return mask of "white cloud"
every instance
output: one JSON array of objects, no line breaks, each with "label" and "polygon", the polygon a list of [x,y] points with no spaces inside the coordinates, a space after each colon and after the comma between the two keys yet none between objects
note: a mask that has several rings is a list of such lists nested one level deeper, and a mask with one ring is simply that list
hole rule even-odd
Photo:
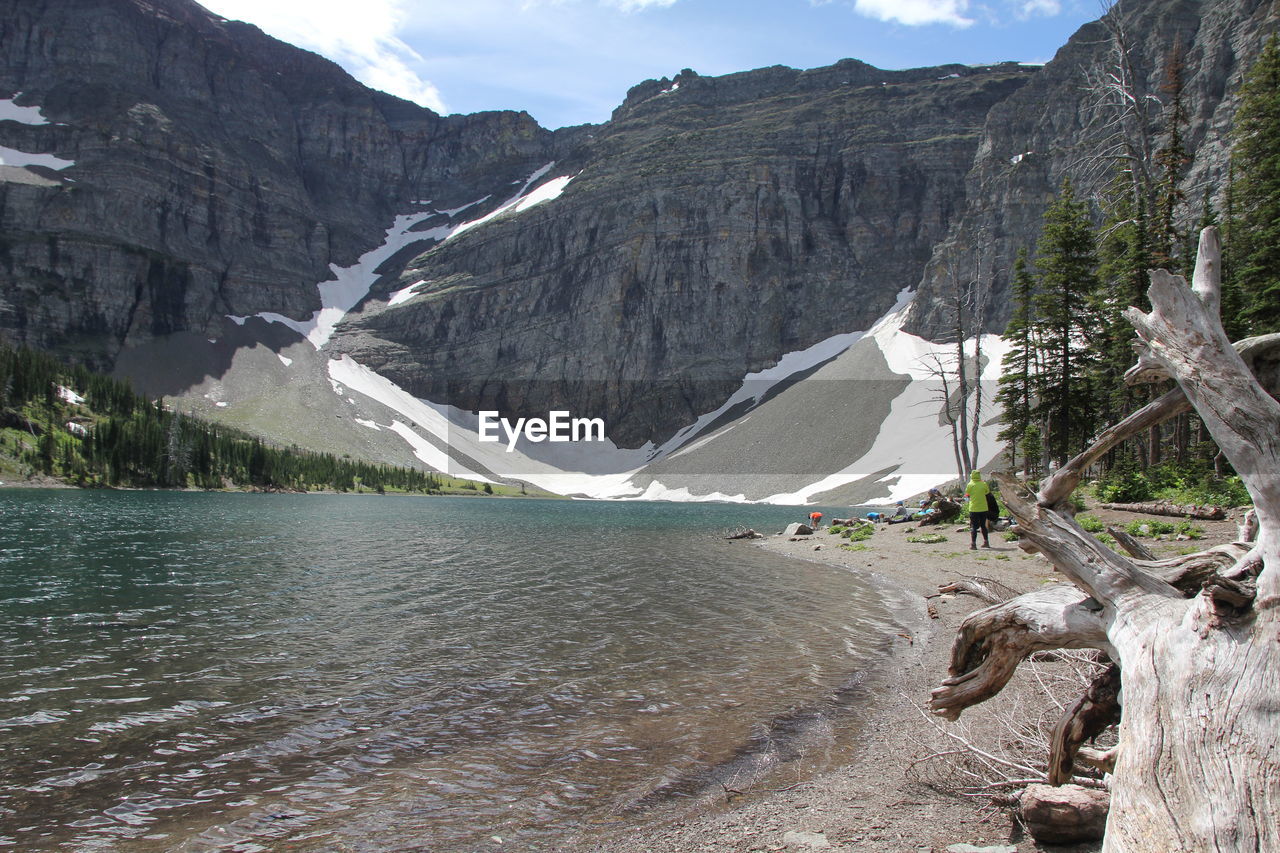
[{"label": "white cloud", "polygon": [[611,5],[616,7],[625,12],[630,12],[639,11],[650,8],[662,8],[671,6],[678,0],[605,0],[606,5]]},{"label": "white cloud", "polygon": [[1025,0],[1019,6],[1019,17],[1024,19],[1039,15],[1050,17],[1060,14],[1062,10],[1061,2],[1057,0]]},{"label": "white cloud", "polygon": [[433,84],[420,78],[413,68],[423,59],[397,35],[409,19],[404,0],[363,0],[356,6],[348,0],[202,0],[204,6],[223,17],[252,23],[276,38],[317,52],[335,61],[368,86],[412,101],[441,113],[447,112],[439,91]]},{"label": "white cloud", "polygon": [[855,0],[854,7],[859,14],[879,20],[913,26],[933,24],[944,24],[964,28],[973,24],[974,20],[963,15],[969,8],[969,0]]}]

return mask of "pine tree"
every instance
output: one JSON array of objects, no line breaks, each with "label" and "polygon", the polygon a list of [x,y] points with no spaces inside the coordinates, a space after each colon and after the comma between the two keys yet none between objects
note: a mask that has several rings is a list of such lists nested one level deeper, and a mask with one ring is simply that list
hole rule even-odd
[{"label": "pine tree", "polygon": [[[1002,407],[1004,424],[997,437],[1008,445],[1007,455],[1011,466],[1017,467],[1018,453],[1031,420],[1035,356],[1034,323],[1034,279],[1029,270],[1027,249],[1019,249],[1014,265],[1011,285],[1012,315],[1002,337],[1008,348],[1002,360],[1002,368],[996,400]],[[1024,469],[1040,457],[1038,448],[1033,459],[1024,455]]]},{"label": "pine tree", "polygon": [[1184,62],[1180,45],[1175,47],[1166,60],[1163,90],[1168,98],[1165,110],[1164,144],[1153,157],[1159,172],[1152,246],[1153,266],[1177,272],[1183,239],[1176,226],[1176,212],[1185,197],[1180,187],[1183,172],[1190,160],[1182,135],[1182,129],[1189,119],[1183,97],[1183,83]]},{"label": "pine tree", "polygon": [[1086,204],[1076,200],[1071,182],[1065,179],[1058,197],[1046,212],[1044,226],[1037,248],[1040,288],[1035,303],[1043,366],[1036,376],[1035,391],[1037,399],[1034,413],[1047,429],[1047,448],[1051,459],[1063,464],[1092,435],[1096,422],[1096,410],[1087,378],[1090,361],[1086,341],[1097,331],[1090,299],[1097,289],[1096,243]]},{"label": "pine tree", "polygon": [[1250,334],[1280,331],[1280,37],[1272,36],[1249,73],[1241,91],[1241,103],[1236,115],[1232,197],[1235,218],[1231,236],[1236,245],[1231,255],[1235,279],[1245,301],[1244,316]]},{"label": "pine tree", "polygon": [[[1149,270],[1154,266],[1152,228],[1142,200],[1133,196],[1126,176],[1118,175],[1104,201],[1108,213],[1099,242],[1098,287],[1090,301],[1095,326],[1088,338],[1090,383],[1096,389],[1097,419],[1099,423],[1116,423],[1149,400],[1155,392],[1146,386],[1136,389],[1124,384],[1123,377],[1133,361],[1132,343],[1134,336],[1131,324],[1123,317],[1123,311],[1131,306],[1148,311],[1147,287]],[[1108,467],[1116,460],[1114,452],[1103,461]],[[1147,458],[1146,445],[1140,445],[1139,452]],[[1130,452],[1130,447],[1117,452]]]}]

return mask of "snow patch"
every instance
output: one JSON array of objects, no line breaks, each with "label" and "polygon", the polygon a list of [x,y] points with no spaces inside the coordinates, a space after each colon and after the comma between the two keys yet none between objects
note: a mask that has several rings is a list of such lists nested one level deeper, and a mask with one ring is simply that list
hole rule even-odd
[{"label": "snow patch", "polygon": [[[410,427],[398,421],[393,421],[388,429],[400,435],[412,448],[415,456],[433,470],[444,472],[449,470],[450,461],[447,455],[429,441],[418,434]],[[461,475],[469,479],[480,479],[472,476]]]},{"label": "snow patch", "polygon": [[51,123],[43,115],[41,108],[36,106],[20,106],[15,103],[15,99],[23,94],[20,92],[15,94],[13,99],[0,99],[0,120],[8,120],[27,125],[46,125]]},{"label": "snow patch", "polygon": [[422,285],[428,283],[424,280],[420,280],[406,287],[391,294],[388,301],[388,308],[407,301],[412,298],[416,289]]},{"label": "snow patch", "polygon": [[277,353],[277,356],[284,366],[288,367],[292,365],[293,359],[287,357],[281,354]]},{"label": "snow patch", "polygon": [[640,500],[682,502],[701,502],[706,501],[715,502],[750,503],[743,494],[731,495],[726,495],[720,492],[713,492],[701,495],[694,494],[686,486],[674,489],[667,487],[655,480],[647,487],[643,493],[633,499]]},{"label": "snow patch", "polygon": [[[378,277],[376,270],[394,254],[415,243],[432,240],[441,243],[507,212],[519,212],[559,196],[574,176],[564,176],[552,179],[529,192],[530,188],[555,165],[554,160],[534,172],[515,195],[501,206],[485,216],[453,226],[444,225],[421,231],[412,230],[418,225],[442,213],[451,216],[486,199],[482,199],[451,211],[427,211],[397,216],[392,226],[387,230],[383,243],[361,256],[356,263],[348,267],[330,266],[333,278],[317,285],[322,307],[308,319],[296,320],[275,312],[262,312],[255,315],[267,321],[282,324],[304,336],[318,351],[329,341],[337,325],[349,311],[365,297]],[[227,315],[233,322],[242,325],[247,318]],[[411,293],[403,296],[402,301],[411,297]]]},{"label": "snow patch", "polygon": [[[832,336],[804,350],[784,354],[774,366],[745,376],[739,389],[717,409],[701,416],[692,424],[680,430],[655,451],[654,457],[670,453],[674,456],[687,452],[727,433],[728,429],[719,431],[687,448],[681,448],[682,444],[730,409],[746,402],[757,404],[779,383],[799,373],[810,370],[839,355],[861,339],[867,332],[859,331]],[[901,297],[893,310],[901,305]],[[735,425],[742,423],[741,418]]]},{"label": "snow patch", "polygon": [[376,431],[381,431],[381,428],[375,421],[362,419],[362,418],[357,417],[353,419],[357,424]]},{"label": "snow patch", "polygon": [[[880,479],[892,503],[956,476],[949,428],[940,422],[936,370],[954,367],[954,345],[932,343],[902,330],[914,294],[903,289],[892,308],[867,331],[838,334],[804,350],[786,354],[770,368],[747,375],[738,391],[716,410],[703,415],[662,444],[626,450],[606,443],[530,443],[522,439],[509,454],[505,444],[479,441],[477,414],[420,399],[347,356],[328,362],[329,382],[341,397],[352,391],[379,403],[397,414],[390,427],[359,419],[362,426],[393,431],[406,441],[419,461],[436,470],[481,481],[489,481],[470,466],[502,478],[519,479],[556,493],[601,499],[803,504],[830,490],[890,468],[892,473]],[[652,461],[689,452],[726,434],[752,417],[749,413],[706,437],[698,434],[734,406],[760,404],[777,384],[814,369],[859,343],[876,346],[891,372],[912,380],[891,403],[889,414],[868,451],[845,468],[793,492],[774,494],[758,500],[716,491],[696,495],[689,486],[671,487],[656,480],[640,486],[633,481]],[[989,394],[981,430],[982,464],[998,454],[996,407]],[[1006,345],[994,334],[981,339],[987,363],[980,380],[992,384],[998,377]],[[474,460],[474,465],[459,466],[458,459]]]},{"label": "snow patch", "polygon": [[0,145],[0,165],[20,167],[35,166],[41,166],[55,170],[62,170],[75,165],[75,161],[63,159],[47,153],[27,153]]},{"label": "snow patch", "polygon": [[556,161],[552,161],[535,171],[524,183],[514,196],[494,210],[482,217],[462,223],[451,230],[445,241],[507,213],[521,212],[541,203],[557,198],[572,179],[577,176],[561,176],[548,181],[529,192],[530,187],[550,171]]},{"label": "snow patch", "polygon": [[[461,466],[439,447],[444,445],[457,455],[469,458],[488,471],[523,480],[560,494],[589,494],[594,497],[614,497],[639,493],[640,489],[626,482],[648,461],[652,444],[636,450],[620,450],[610,442],[586,444],[532,444],[520,438],[514,452],[507,452],[505,443],[480,442],[478,435],[478,416],[457,408],[419,399],[345,354],[341,359],[330,360],[328,368],[331,383],[356,391],[401,415],[411,425],[389,426],[409,443],[417,457],[435,470],[470,479],[490,482],[490,478]],[[434,444],[413,430],[414,426],[436,440]]]},{"label": "snow patch", "polygon": [[[452,209],[438,211],[436,212],[451,218],[455,217],[459,213],[472,207],[483,203],[491,198],[490,194],[479,199],[456,208]],[[519,181],[515,181],[514,183],[519,183]]]},{"label": "snow patch", "polygon": [[[957,475],[949,428],[939,421],[940,384],[934,373],[939,365],[944,370],[954,369],[956,358],[954,345],[934,343],[901,330],[914,294],[905,291],[899,295],[897,308],[868,332],[880,350],[891,371],[913,379],[894,401],[872,447],[851,465],[796,492],[771,495],[763,502],[779,504],[811,503],[815,496],[889,468],[894,472],[878,480],[889,489],[888,503],[897,502]],[[995,437],[1001,425],[993,422],[1000,410],[989,394],[980,431],[980,466],[996,456],[1002,450]],[[982,336],[983,357],[988,361],[979,380],[987,384],[998,379],[1007,344],[996,335]],[[973,352],[971,340],[966,351]]]},{"label": "snow patch", "polygon": [[65,402],[76,405],[83,405],[85,402],[85,398],[75,392],[71,389],[61,385],[57,385],[57,397]]}]

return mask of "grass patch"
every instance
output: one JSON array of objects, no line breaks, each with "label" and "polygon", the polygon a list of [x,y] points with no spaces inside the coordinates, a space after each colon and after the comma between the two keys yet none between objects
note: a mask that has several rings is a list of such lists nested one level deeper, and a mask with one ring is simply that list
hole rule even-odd
[{"label": "grass patch", "polygon": [[847,528],[841,534],[841,536],[853,542],[865,541],[873,535],[875,531],[874,525],[868,524]]},{"label": "grass patch", "polygon": [[870,546],[864,543],[857,543],[855,544],[841,544],[839,547],[844,550],[851,551],[864,551],[871,550]]},{"label": "grass patch", "polygon": [[946,536],[939,534],[925,534],[916,536],[908,536],[906,541],[921,544],[939,544],[948,541]]},{"label": "grass patch", "polygon": [[1189,539],[1197,540],[1203,538],[1205,534],[1204,528],[1193,524],[1188,520],[1184,520],[1176,524],[1157,520],[1141,521],[1135,520],[1126,525],[1125,531],[1134,537],[1142,536],[1151,537],[1171,535],[1184,536]]}]

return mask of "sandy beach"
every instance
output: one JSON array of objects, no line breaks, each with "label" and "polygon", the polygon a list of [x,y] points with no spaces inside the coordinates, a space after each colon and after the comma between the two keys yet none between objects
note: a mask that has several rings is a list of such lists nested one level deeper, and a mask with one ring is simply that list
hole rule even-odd
[{"label": "sandy beach", "polygon": [[[1045,705],[1025,666],[997,699],[966,711],[959,722],[951,724],[923,714],[931,691],[946,674],[952,640],[963,618],[986,605],[970,595],[937,595],[938,586],[963,577],[986,577],[1020,592],[1063,581],[1042,557],[1028,555],[997,533],[992,535],[990,549],[969,550],[968,533],[954,524],[917,529],[916,524],[880,525],[863,550],[841,549],[842,539],[825,531],[793,539],[775,535],[740,547],[762,547],[784,555],[874,575],[885,587],[901,592],[911,611],[903,614],[903,625],[914,626],[892,640],[892,651],[870,671],[868,708],[858,722],[858,743],[846,764],[794,785],[765,782],[756,789],[732,793],[675,817],[581,840],[574,853],[673,853],[808,850],[944,853],[955,844],[995,853],[1042,851],[1085,853],[1101,845],[1041,846],[1024,833],[1008,808],[991,807],[988,799],[953,795],[921,782],[928,773],[910,769],[917,759],[958,746],[940,727],[983,747],[1010,735],[1001,720],[1042,712],[1058,717],[1056,708],[1031,708],[1032,701]],[[1235,522],[1196,522],[1206,533],[1201,542],[1142,540],[1161,557],[1234,539]],[[1091,511],[1105,522],[1122,524],[1154,517],[1109,511]],[[947,541],[935,544],[909,543],[908,536],[940,532]]]}]

